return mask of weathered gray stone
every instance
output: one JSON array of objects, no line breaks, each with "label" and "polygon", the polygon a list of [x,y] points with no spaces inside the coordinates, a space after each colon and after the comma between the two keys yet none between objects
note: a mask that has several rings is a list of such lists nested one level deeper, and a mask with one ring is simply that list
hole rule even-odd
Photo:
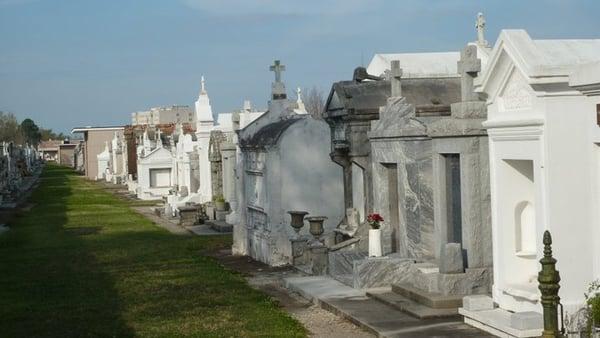
[{"label": "weathered gray stone", "polygon": [[396,254],[391,256],[379,257],[368,257],[364,259],[353,262],[353,287],[360,289],[365,288],[383,287],[388,286],[403,280],[406,275],[406,273],[414,262],[410,259],[398,257]]},{"label": "weathered gray stone", "polygon": [[209,158],[211,170],[211,180],[212,192],[213,196],[224,196],[223,185],[223,166],[221,152],[221,144],[226,142],[226,135],[222,131],[218,130],[214,130],[210,132],[209,147]]},{"label": "weathered gray stone", "polygon": [[200,212],[200,208],[199,204],[194,206],[183,206],[179,208],[179,224],[182,226],[190,226],[198,224]]},{"label": "weathered gray stone", "polygon": [[[487,114],[486,113],[486,102],[482,101],[466,101],[464,102],[458,102],[451,105],[452,116],[456,118],[467,119],[485,119]],[[479,129],[483,129],[481,125]]]},{"label": "weathered gray stone", "polygon": [[[370,157],[371,147],[369,143],[368,133],[371,128],[371,121],[379,118],[379,107],[385,104],[390,92],[390,81],[379,80],[371,81],[361,81],[361,79],[369,77],[363,69],[354,72],[363,74],[350,81],[340,81],[333,84],[328,98],[323,116],[333,132],[331,136],[331,159],[343,168],[344,198],[344,205],[346,209],[353,208],[357,210],[362,219],[373,210],[372,199],[371,161]],[[350,229],[340,229],[338,242],[345,241],[350,237],[367,238],[368,224],[366,228],[359,226],[358,230]],[[361,249],[366,249],[367,241],[360,241]],[[359,199],[353,198],[360,195]],[[355,170],[358,166],[361,170]],[[347,231],[348,235],[342,232]],[[331,220],[337,222],[341,220]]]},{"label": "weathered gray stone", "polygon": [[232,211],[218,211],[218,209],[215,213],[215,220],[219,221],[223,221],[223,223],[226,219],[226,216]]},{"label": "weathered gray stone", "polygon": [[510,316],[510,326],[517,329],[522,330],[526,330],[535,329],[543,327],[543,318],[542,314],[533,311],[524,312],[512,313]]},{"label": "weathered gray stone", "polygon": [[491,291],[492,277],[491,268],[468,268],[465,273],[455,273],[451,274],[447,273],[442,273],[436,274],[437,282],[437,291],[446,295],[458,295],[481,294],[487,293]]},{"label": "weathered gray stone", "polygon": [[464,261],[463,257],[462,246],[458,243],[446,243],[442,248],[442,252],[440,255],[440,273],[445,274],[455,274],[464,272]]},{"label": "weathered gray stone", "polygon": [[477,58],[477,47],[472,45],[467,45],[461,52],[461,58],[458,64],[458,70],[461,75],[461,97],[462,101],[478,101],[478,93],[475,93],[473,83],[474,83],[474,79],[481,70],[481,60]]},{"label": "weathered gray stone", "polygon": [[471,295],[463,297],[463,308],[469,311],[475,311],[492,310],[494,307],[493,299],[489,296],[485,295]]},{"label": "weathered gray stone", "polygon": [[328,258],[328,254],[327,256],[328,251],[327,247],[319,243],[315,243],[309,246],[310,254],[310,263],[312,267],[311,271],[313,275],[323,275],[327,274]]},{"label": "weathered gray stone", "polygon": [[302,236],[298,238],[291,238],[292,256],[292,265],[297,266],[305,265],[309,263],[309,257],[308,242],[309,238],[305,236],[303,238]]}]

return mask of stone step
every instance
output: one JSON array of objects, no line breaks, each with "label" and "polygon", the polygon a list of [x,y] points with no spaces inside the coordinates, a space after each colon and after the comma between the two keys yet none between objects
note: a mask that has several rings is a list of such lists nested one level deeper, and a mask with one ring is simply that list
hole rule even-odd
[{"label": "stone step", "polygon": [[341,274],[343,275],[338,275],[332,276],[333,278],[342,283],[345,285],[352,287],[353,285],[353,275],[351,274]]},{"label": "stone step", "polygon": [[211,220],[213,221],[206,221],[206,225],[207,224],[214,230],[221,233],[229,233],[233,231],[233,226],[223,221],[215,220]]},{"label": "stone step", "polygon": [[417,318],[386,304],[367,296],[364,290],[359,290],[343,285],[339,282],[327,276],[309,276],[307,277],[292,277],[284,278],[284,284],[289,289],[312,301],[320,307],[352,322],[378,337],[401,338],[428,337],[492,337],[490,335],[464,324],[459,317],[452,317],[421,319]]},{"label": "stone step", "polygon": [[456,309],[462,306],[462,299],[465,295],[441,295],[443,294],[429,292],[417,289],[410,285],[404,284],[393,284],[391,288],[392,292],[396,293],[411,300],[431,308],[438,309],[447,309],[452,308]]},{"label": "stone step", "polygon": [[370,297],[394,308],[407,313],[419,319],[427,319],[449,317],[458,317],[458,309],[454,308],[432,308],[416,302],[400,295],[399,293],[392,292],[391,288],[379,288],[375,289],[370,289],[365,293]]}]

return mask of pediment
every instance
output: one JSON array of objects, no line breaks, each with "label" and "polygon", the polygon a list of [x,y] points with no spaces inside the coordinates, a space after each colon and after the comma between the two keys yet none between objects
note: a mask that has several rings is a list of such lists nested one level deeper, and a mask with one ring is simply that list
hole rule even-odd
[{"label": "pediment", "polygon": [[151,162],[163,161],[167,160],[171,160],[171,152],[168,150],[164,148],[158,148],[149,153],[148,155],[140,159],[140,162],[146,163]]},{"label": "pediment", "polygon": [[333,92],[326,108],[326,110],[330,111],[331,110],[336,110],[343,109],[344,107],[339,97],[339,95],[337,91],[333,91]]},{"label": "pediment", "polygon": [[[488,103],[493,103],[505,92],[506,86],[510,82],[512,87],[506,92],[514,94],[521,91],[516,86],[522,80],[531,88],[530,83],[537,73],[536,60],[541,57],[537,51],[532,40],[525,31],[518,30],[514,31],[509,30],[507,31],[502,31],[490,55],[487,66],[481,77],[477,79],[478,91],[486,93],[488,97]],[[514,107],[518,103],[515,101],[508,103],[508,107]],[[520,78],[513,72],[519,71]]]},{"label": "pediment", "polygon": [[527,109],[531,108],[535,94],[533,90],[521,72],[517,68],[512,66],[505,81],[499,92],[498,99],[500,111],[511,111]]}]

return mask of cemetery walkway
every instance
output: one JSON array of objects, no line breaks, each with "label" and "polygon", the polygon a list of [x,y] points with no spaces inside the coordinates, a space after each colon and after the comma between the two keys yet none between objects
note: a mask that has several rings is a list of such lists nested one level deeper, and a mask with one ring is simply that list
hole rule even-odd
[{"label": "cemetery walkway", "polygon": [[131,202],[126,202],[77,175],[70,169],[50,165],[45,168],[40,185],[30,198],[33,208],[19,212],[10,224],[11,230],[0,235],[0,335],[5,337],[154,336],[178,336],[217,337],[262,336],[301,337],[306,335],[305,329],[263,294],[251,288],[242,276],[225,269],[213,259],[200,253],[231,245],[231,236],[179,236],[155,226],[148,220],[130,209]]}]

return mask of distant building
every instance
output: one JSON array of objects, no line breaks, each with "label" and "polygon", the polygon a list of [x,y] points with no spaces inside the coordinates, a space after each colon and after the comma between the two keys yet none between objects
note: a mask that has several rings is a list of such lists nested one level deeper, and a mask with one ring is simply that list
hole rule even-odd
[{"label": "distant building", "polygon": [[188,106],[174,105],[173,106],[163,107],[156,107],[152,108],[148,111],[136,112],[132,113],[132,125],[153,125],[175,123],[192,123],[194,120],[194,112],[192,108]]},{"label": "distant building", "polygon": [[48,161],[59,162],[59,146],[65,143],[61,140],[50,140],[45,141],[41,141],[38,146],[38,150],[40,154],[40,156],[43,160]]},{"label": "distant building", "polygon": [[71,143],[66,139],[65,142],[58,147],[58,163],[61,165],[68,166],[75,169],[75,160],[76,158],[75,151],[78,144],[76,143]]},{"label": "distant building", "polygon": [[116,131],[122,139],[123,135],[123,131],[124,127],[120,126],[102,127],[93,127],[89,126],[87,127],[78,127],[73,129],[70,133],[82,133],[84,136],[84,149],[83,153],[84,163],[84,171],[86,178],[94,180],[98,175],[98,164],[97,155],[103,152],[106,144],[111,142]]}]

